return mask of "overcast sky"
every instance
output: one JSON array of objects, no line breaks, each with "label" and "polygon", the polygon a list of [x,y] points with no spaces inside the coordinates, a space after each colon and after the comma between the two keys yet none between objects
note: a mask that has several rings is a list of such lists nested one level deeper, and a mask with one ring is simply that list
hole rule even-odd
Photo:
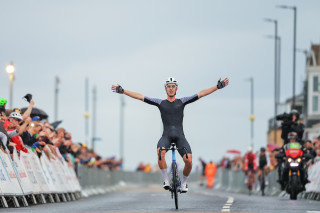
[{"label": "overcast sky", "polygon": [[[266,145],[268,120],[274,113],[274,41],[264,36],[274,34],[274,25],[263,21],[263,17],[278,19],[279,25],[278,32],[282,39],[281,96],[282,102],[292,94],[293,14],[292,10],[278,9],[274,6],[281,4],[297,6],[297,48],[308,49],[312,43],[320,43],[319,13],[320,1],[276,0],[261,1],[253,0],[199,0],[179,0],[91,1],[77,0],[61,1],[1,1],[0,24],[1,28],[0,41],[0,64],[3,70],[0,74],[0,97],[9,97],[9,80],[4,68],[12,60],[16,67],[16,78],[14,84],[14,107],[24,107],[28,105],[20,98],[27,93],[32,93],[37,107],[46,111],[49,115],[49,121],[54,122],[54,88],[55,76],[59,76],[61,83],[59,87],[59,109],[58,118],[63,120],[62,126],[72,133],[75,142],[83,142],[85,138],[84,123],[85,101],[89,102],[92,114],[92,87],[97,86],[97,137],[101,137],[102,141],[96,142],[98,153],[105,157],[119,155],[119,130],[120,96],[111,92],[110,85],[118,83],[128,90],[139,92],[146,96],[166,99],[166,94],[163,85],[167,77],[175,77],[179,82],[178,98],[195,94],[201,90],[216,85],[218,78],[230,77],[230,83],[228,87],[189,105],[185,108],[184,131],[193,151],[194,165],[198,165],[198,157],[216,161],[222,158],[228,149],[237,149],[245,153],[250,143],[250,84],[245,79],[253,76],[255,84],[255,135],[254,140],[256,149]],[[125,169],[134,169],[140,162],[156,164],[156,145],[162,134],[160,114],[156,107],[125,97]],[[305,73],[305,56],[301,53],[297,53],[297,93],[301,91]],[[89,99],[85,100],[85,77],[89,77],[90,91]]]}]

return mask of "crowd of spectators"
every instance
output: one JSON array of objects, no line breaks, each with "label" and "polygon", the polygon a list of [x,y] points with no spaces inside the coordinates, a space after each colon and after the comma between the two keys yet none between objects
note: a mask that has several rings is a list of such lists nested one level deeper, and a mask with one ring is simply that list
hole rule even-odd
[{"label": "crowd of spectators", "polygon": [[136,167],[136,171],[141,172],[149,173],[152,172],[159,172],[159,168],[158,165],[154,165],[153,167],[150,163],[143,164],[145,163],[140,162],[137,168]]},{"label": "crowd of spectators", "polygon": [[118,160],[114,157],[108,158],[103,158],[93,150],[88,148],[85,143],[77,143],[73,141],[71,133],[64,128],[55,128],[46,120],[42,120],[38,115],[31,117],[34,104],[35,104],[31,94],[26,95],[26,99],[29,103],[28,108],[23,112],[18,108],[10,109],[6,109],[6,99],[0,97],[0,148],[3,152],[13,154],[14,148],[15,147],[18,153],[33,151],[41,158],[42,154],[45,153],[49,159],[53,157],[56,157],[66,161],[70,165],[74,165],[76,169],[79,164],[90,167],[95,167],[107,170],[118,170],[122,165],[122,159]]}]

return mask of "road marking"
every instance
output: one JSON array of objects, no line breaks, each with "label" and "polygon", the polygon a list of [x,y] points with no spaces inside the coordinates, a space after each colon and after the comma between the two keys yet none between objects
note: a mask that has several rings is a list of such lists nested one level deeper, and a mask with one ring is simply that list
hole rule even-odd
[{"label": "road marking", "polygon": [[233,203],[234,202],[234,198],[233,197],[229,197],[227,203]]},{"label": "road marking", "polygon": [[[228,197],[228,200],[227,201],[222,208],[221,212],[230,212],[230,208],[232,205],[234,201],[234,198],[232,197]],[[224,196],[219,195],[206,192],[194,192],[192,193],[199,194],[210,196],[223,198],[227,198]]]},{"label": "road marking", "polygon": [[230,209],[234,201],[234,198],[232,197],[228,197],[228,200],[227,201],[222,208],[221,212],[230,212]]},{"label": "road marking", "polygon": [[307,211],[307,213],[320,213],[320,211]]}]

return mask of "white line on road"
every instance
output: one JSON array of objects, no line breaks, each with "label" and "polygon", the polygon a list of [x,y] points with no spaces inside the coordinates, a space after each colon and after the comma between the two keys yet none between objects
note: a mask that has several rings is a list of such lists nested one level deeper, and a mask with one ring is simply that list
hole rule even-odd
[{"label": "white line on road", "polygon": [[234,198],[233,197],[229,197],[227,203],[233,203],[234,202]]},{"label": "white line on road", "polygon": [[[227,201],[222,208],[221,212],[230,212],[230,208],[232,205],[234,201],[234,198],[232,197],[228,197],[228,200]],[[226,197],[224,196],[219,195],[206,192],[195,192],[196,194],[200,194],[210,196],[212,196],[224,198]]]},{"label": "white line on road", "polygon": [[228,197],[228,199],[226,203],[222,208],[221,212],[230,212],[230,209],[234,201],[234,198],[232,197]]}]

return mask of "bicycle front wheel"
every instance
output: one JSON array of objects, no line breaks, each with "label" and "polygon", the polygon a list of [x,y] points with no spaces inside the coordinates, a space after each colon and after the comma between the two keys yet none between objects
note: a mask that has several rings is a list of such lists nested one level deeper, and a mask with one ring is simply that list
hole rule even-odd
[{"label": "bicycle front wheel", "polygon": [[177,174],[177,170],[176,165],[174,162],[172,165],[172,178],[173,184],[172,182],[173,188],[172,187],[173,192],[175,201],[175,206],[177,210],[178,208],[178,196],[177,189],[178,185]]}]

